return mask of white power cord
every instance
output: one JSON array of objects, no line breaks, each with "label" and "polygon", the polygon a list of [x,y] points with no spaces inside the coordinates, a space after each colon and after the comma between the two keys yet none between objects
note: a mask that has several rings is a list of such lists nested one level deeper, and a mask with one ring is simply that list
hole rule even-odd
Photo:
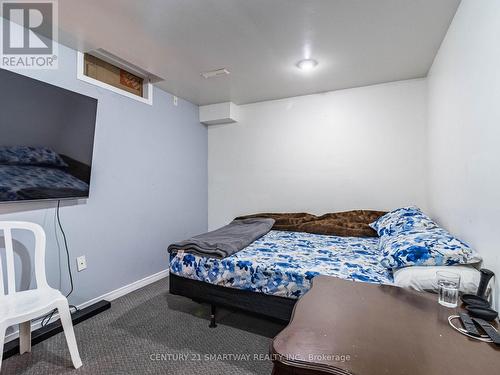
[{"label": "white power cord", "polygon": [[451,327],[460,333],[466,336],[483,342],[492,343],[493,341],[487,335],[483,335],[477,336],[469,334],[466,330],[453,324],[453,320],[458,319],[461,317],[457,315],[453,315],[448,317],[448,321]]}]

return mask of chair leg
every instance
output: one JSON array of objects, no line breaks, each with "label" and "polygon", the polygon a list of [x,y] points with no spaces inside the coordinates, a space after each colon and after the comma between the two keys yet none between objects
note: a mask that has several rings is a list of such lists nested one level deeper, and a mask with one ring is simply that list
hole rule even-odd
[{"label": "chair leg", "polygon": [[83,365],[79,354],[76,340],[73,328],[70,311],[67,302],[65,303],[61,303],[58,307],[60,317],[67,343],[70,353],[73,364],[76,370]]},{"label": "chair leg", "polygon": [[20,354],[26,353],[27,352],[31,352],[31,323],[32,322],[28,321],[19,324],[19,334],[20,350]]},{"label": "chair leg", "polygon": [[3,353],[4,343],[5,337],[6,327],[2,325],[0,325],[0,372],[1,374],[1,369]]}]

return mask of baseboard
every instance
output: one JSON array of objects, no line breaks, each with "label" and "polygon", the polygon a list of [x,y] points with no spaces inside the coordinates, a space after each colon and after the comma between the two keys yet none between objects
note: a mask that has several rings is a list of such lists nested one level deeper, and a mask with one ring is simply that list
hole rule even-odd
[{"label": "baseboard", "polygon": [[113,301],[114,300],[152,283],[162,279],[169,275],[169,269],[167,269],[146,277],[107,293],[92,299],[78,306],[80,308],[84,308],[93,304],[101,300]]},{"label": "baseboard", "polygon": [[[78,309],[84,309],[94,304],[99,301],[103,300],[112,301],[116,299],[168,276],[170,271],[167,269],[146,277],[112,291],[109,292],[97,297],[78,305]],[[5,336],[5,343],[13,340],[19,337],[18,331],[17,330]],[[35,320],[37,321],[32,321],[31,328],[32,331],[36,330],[41,328],[41,320]],[[53,322],[59,319],[58,314],[55,314],[49,322],[49,323]]]}]

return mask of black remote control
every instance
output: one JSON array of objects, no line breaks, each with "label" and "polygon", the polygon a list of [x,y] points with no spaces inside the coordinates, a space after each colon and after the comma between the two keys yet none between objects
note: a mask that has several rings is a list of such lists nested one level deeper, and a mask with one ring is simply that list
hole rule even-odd
[{"label": "black remote control", "polygon": [[481,327],[492,340],[496,345],[500,345],[500,335],[496,329],[488,323],[482,319],[478,318],[472,318],[475,322],[481,326]]},{"label": "black remote control", "polygon": [[463,325],[466,331],[471,335],[479,337],[481,335],[480,334],[470,316],[465,313],[461,312],[460,311],[459,315]]},{"label": "black remote control", "polygon": [[494,274],[491,270],[485,269],[484,268],[479,270],[481,275],[480,278],[480,283],[476,295],[482,298],[483,298],[490,280],[494,275]]}]

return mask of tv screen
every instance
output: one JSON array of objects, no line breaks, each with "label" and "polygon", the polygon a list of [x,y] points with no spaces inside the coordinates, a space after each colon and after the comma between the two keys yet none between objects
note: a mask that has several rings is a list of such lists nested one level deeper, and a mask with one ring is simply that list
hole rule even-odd
[{"label": "tv screen", "polygon": [[87,198],[89,194],[97,104],[97,100],[77,93],[29,78],[0,68],[0,202],[10,202],[40,200],[44,199],[55,200],[70,198]]}]

